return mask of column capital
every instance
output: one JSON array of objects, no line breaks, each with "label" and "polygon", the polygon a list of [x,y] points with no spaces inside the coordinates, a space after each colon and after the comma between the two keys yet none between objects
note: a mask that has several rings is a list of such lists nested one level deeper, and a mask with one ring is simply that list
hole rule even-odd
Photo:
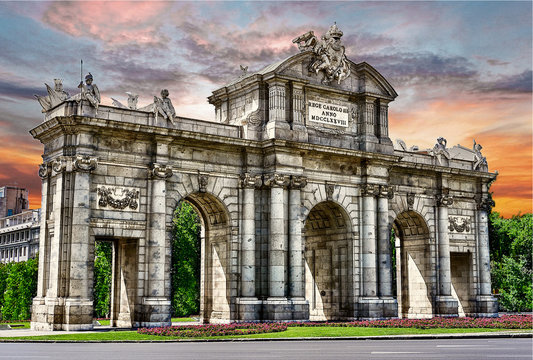
[{"label": "column capital", "polygon": [[261,175],[253,175],[249,173],[245,173],[240,175],[240,184],[242,188],[259,188],[262,184],[262,179]]},{"label": "column capital", "polygon": [[495,205],[495,203],[490,194],[484,197],[480,194],[476,194],[478,195],[475,195],[475,198],[477,209],[483,211],[490,212],[491,210]]},{"label": "column capital", "polygon": [[290,176],[288,175],[276,173],[274,173],[266,175],[265,180],[265,185],[269,187],[279,187],[286,188],[290,183]]},{"label": "column capital", "polygon": [[382,185],[380,186],[379,187],[379,197],[391,199],[394,197],[394,187],[389,185]]},{"label": "column capital", "polygon": [[51,164],[49,163],[43,163],[39,165],[38,176],[43,180],[47,178],[51,173]]},{"label": "column capital", "polygon": [[291,189],[300,190],[304,188],[307,184],[307,177],[303,176],[300,176],[292,175],[290,181],[290,187]]},{"label": "column capital", "polygon": [[364,196],[377,196],[379,193],[380,195],[380,186],[376,184],[370,184],[366,183],[368,184],[362,184],[361,187],[361,195]]},{"label": "column capital", "polygon": [[98,163],[98,159],[96,157],[92,157],[88,155],[75,155],[77,156],[73,159],[74,169],[85,172],[89,172],[96,169]]},{"label": "column capital", "polygon": [[166,179],[171,177],[173,174],[173,170],[171,166],[158,163],[151,163],[149,171],[149,175],[154,178]]},{"label": "column capital", "polygon": [[441,188],[441,193],[436,195],[436,202],[437,206],[442,207],[447,207],[452,205],[453,203],[453,198],[449,193],[449,189],[447,188]]}]

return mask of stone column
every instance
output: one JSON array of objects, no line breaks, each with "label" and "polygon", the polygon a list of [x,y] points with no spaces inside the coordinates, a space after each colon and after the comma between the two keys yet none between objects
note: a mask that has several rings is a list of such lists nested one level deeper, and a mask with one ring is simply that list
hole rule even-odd
[{"label": "stone column", "polygon": [[362,290],[363,297],[377,297],[377,276],[378,278],[377,267],[376,226],[376,196],[379,189],[379,185],[370,184],[366,184],[362,187],[363,205],[363,233],[361,237],[362,245],[362,257],[363,279]]},{"label": "stone column", "polygon": [[83,330],[92,329],[93,309],[92,293],[90,291],[94,284],[89,283],[88,274],[90,236],[89,231],[90,209],[90,172],[96,169],[97,165],[97,159],[88,155],[78,155],[73,159],[72,178],[74,183],[71,187],[71,205],[72,210],[70,242],[70,257],[69,261],[70,265],[70,275],[68,292],[68,296],[65,302],[65,330]]},{"label": "stone column", "polygon": [[437,195],[438,227],[438,274],[439,286],[437,300],[437,306],[436,313],[440,315],[458,315],[458,303],[456,299],[451,296],[451,275],[450,252],[448,226],[449,221],[448,216],[448,206],[453,205],[453,199],[449,194],[447,189],[443,187],[441,194]]},{"label": "stone column", "polygon": [[250,321],[259,320],[262,301],[257,300],[255,292],[256,288],[256,266],[255,262],[256,250],[255,209],[255,188],[262,185],[261,176],[247,173],[241,175],[241,187],[243,188],[242,209],[242,229],[241,252],[241,297],[236,299],[238,311],[238,320],[245,321]]},{"label": "stone column", "polygon": [[284,201],[284,193],[289,184],[290,176],[275,173],[271,175],[265,182],[266,185],[271,187],[269,232],[269,297],[285,297],[285,284],[287,272],[287,252],[288,248],[287,239],[285,232],[284,215],[286,208]]},{"label": "stone column", "polygon": [[392,297],[392,268],[391,255],[390,234],[388,217],[389,205],[389,201],[393,196],[393,188],[390,186],[380,186],[380,191],[378,199],[378,235],[379,263],[379,293],[380,297]]},{"label": "stone column", "polygon": [[151,186],[150,213],[149,215],[148,236],[146,251],[147,256],[146,261],[148,265],[148,273],[144,275],[145,279],[145,296],[142,301],[145,316],[141,319],[134,319],[139,320],[140,326],[164,326],[170,324],[170,300],[165,292],[166,284],[170,279],[170,275],[167,273],[166,254],[167,249],[166,244],[167,233],[166,228],[166,180],[172,176],[173,172],[171,166],[165,164],[168,154],[168,143],[160,140],[157,144],[157,151],[156,162],[152,164],[149,173],[150,177],[149,186]]},{"label": "stone column", "polygon": [[494,202],[489,195],[488,197],[478,200],[477,222],[478,252],[479,293],[477,300],[478,304],[478,316],[498,316],[498,311],[497,300],[492,296],[491,291],[490,257],[489,248],[488,221],[488,214],[494,204]]},{"label": "stone column", "polygon": [[290,269],[289,286],[291,298],[299,298],[303,299],[305,297],[304,288],[304,257],[303,259],[304,248],[302,238],[302,222],[300,218],[301,210],[301,189],[305,187],[307,183],[307,179],[302,176],[292,176],[290,184],[289,203],[289,247]]},{"label": "stone column", "polygon": [[48,308],[45,304],[45,297],[47,294],[49,274],[50,270],[46,262],[46,258],[50,256],[50,236],[47,228],[48,212],[48,196],[53,196],[49,192],[49,178],[51,174],[51,165],[44,163],[39,167],[39,175],[42,181],[41,216],[40,222],[39,245],[39,268],[37,286],[37,294],[32,303],[32,317],[31,328],[35,330],[46,329],[50,329],[48,322]]},{"label": "stone column", "polygon": [[255,274],[256,272],[255,259],[255,187],[261,186],[261,176],[248,174],[241,175],[241,185],[243,189],[242,231],[241,257],[242,261],[241,274],[241,297],[255,297]]}]

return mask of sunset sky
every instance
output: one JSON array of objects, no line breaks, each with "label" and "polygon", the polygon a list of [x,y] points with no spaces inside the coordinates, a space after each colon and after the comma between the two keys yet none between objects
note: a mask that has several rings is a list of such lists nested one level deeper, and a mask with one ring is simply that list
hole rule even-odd
[{"label": "sunset sky", "polygon": [[253,71],[299,52],[291,40],[309,30],[322,35],[335,21],[342,31],[347,57],[357,63],[366,60],[388,79],[399,95],[389,108],[391,140],[401,138],[409,145],[431,148],[439,136],[446,137],[449,147],[458,144],[471,148],[473,138],[482,145],[490,170],[499,172],[498,180],[492,187],[497,211],[506,216],[532,211],[532,2],[466,2],[16,2],[0,2],[0,185],[15,184],[29,188],[32,208],[40,207],[40,182],[37,171],[43,149],[39,141],[33,139],[28,131],[42,122],[41,107],[32,95],[46,95],[45,82],[53,86],[53,78],[61,78],[67,91],[73,95],[80,80],[80,58],[84,63],[84,73],[91,72],[102,94],[104,104],[111,104],[110,96],[126,103],[126,90],[139,94],[139,106],[147,105],[162,88],[168,88],[178,115],[209,120],[214,119],[214,109],[206,99],[213,91],[239,75],[241,63]]}]

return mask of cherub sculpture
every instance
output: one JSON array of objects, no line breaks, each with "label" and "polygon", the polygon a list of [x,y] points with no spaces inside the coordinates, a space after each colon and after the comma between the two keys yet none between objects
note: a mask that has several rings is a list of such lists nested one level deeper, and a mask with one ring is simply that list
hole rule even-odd
[{"label": "cherub sculpture", "polygon": [[54,79],[55,84],[53,89],[47,84],[45,83],[46,88],[49,95],[44,96],[34,95],[42,107],[42,112],[44,113],[48,111],[67,99],[69,96],[68,92],[64,91],[62,81],[61,79]]},{"label": "cherub sculpture", "polygon": [[93,82],[93,77],[90,72],[85,78],[85,85],[82,80],[78,86],[81,90],[81,100],[87,100],[95,108],[97,113],[99,105],[101,101],[100,93],[98,87]]}]

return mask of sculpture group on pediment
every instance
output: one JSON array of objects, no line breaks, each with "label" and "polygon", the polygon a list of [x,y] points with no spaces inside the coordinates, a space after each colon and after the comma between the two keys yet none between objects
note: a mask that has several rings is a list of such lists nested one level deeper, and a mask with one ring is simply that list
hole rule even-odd
[{"label": "sculpture group on pediment", "polygon": [[341,44],[341,39],[343,32],[339,30],[335,22],[321,38],[320,40],[315,36],[312,30],[294,39],[293,42],[297,44],[300,51],[313,51],[314,57],[309,66],[309,71],[318,75],[321,71],[324,76],[322,80],[322,84],[329,84],[336,79],[338,84],[350,75],[350,69],[348,61],[345,55],[345,47]]}]

